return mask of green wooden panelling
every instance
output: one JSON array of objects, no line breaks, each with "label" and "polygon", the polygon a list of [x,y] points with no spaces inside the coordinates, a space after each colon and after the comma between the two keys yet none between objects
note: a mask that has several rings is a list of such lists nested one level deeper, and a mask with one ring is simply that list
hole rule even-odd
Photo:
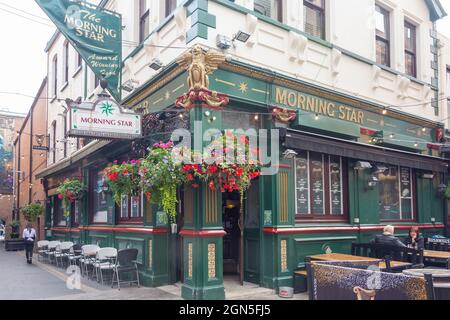
[{"label": "green wooden panelling", "polygon": [[313,116],[310,115],[304,116],[301,112],[296,119],[294,127],[297,127],[302,130],[306,129],[321,133],[332,133],[335,135],[344,136],[352,139],[356,139],[360,137],[360,126],[356,124],[352,123],[344,123],[340,120],[335,119],[327,117],[320,117],[316,120]]},{"label": "green wooden panelling", "polygon": [[216,17],[202,10],[197,10],[192,14],[191,19],[192,25],[198,24],[202,24],[208,27],[215,28],[216,28]]},{"label": "green wooden panelling", "polygon": [[194,25],[187,31],[186,39],[186,43],[188,44],[197,38],[208,39],[208,26],[200,23],[198,23]]}]

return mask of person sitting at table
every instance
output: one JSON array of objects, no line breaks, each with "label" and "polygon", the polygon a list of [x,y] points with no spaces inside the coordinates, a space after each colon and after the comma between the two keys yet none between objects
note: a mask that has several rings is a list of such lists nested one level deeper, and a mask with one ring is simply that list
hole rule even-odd
[{"label": "person sitting at table", "polygon": [[394,235],[394,227],[390,225],[384,227],[383,233],[382,235],[378,235],[370,242],[373,243],[378,244],[395,246],[402,247],[406,247],[406,245],[396,237]]},{"label": "person sitting at table", "polygon": [[414,226],[410,229],[409,234],[406,238],[404,242],[407,247],[412,248],[418,250],[423,250],[425,246],[424,243],[424,238],[420,235],[419,228]]}]

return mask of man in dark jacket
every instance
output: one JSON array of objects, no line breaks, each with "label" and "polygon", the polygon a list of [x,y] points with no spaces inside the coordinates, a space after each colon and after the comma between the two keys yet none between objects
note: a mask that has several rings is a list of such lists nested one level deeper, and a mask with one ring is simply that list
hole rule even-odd
[{"label": "man in dark jacket", "polygon": [[382,235],[378,235],[370,242],[373,243],[378,244],[395,246],[402,247],[406,247],[406,245],[396,237],[394,235],[394,227],[390,225],[384,227],[384,230]]}]

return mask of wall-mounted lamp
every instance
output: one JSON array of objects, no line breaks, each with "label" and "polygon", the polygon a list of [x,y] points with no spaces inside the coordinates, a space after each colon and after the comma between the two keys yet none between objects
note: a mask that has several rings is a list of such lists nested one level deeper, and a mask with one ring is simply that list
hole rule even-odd
[{"label": "wall-mounted lamp", "polygon": [[236,40],[245,43],[248,41],[251,35],[248,33],[244,32],[240,30],[234,35],[234,36],[232,41],[234,42]]},{"label": "wall-mounted lamp", "polygon": [[150,65],[148,66],[152,69],[156,71],[160,70],[163,66],[163,64],[159,59],[155,58],[156,59],[153,59]]},{"label": "wall-mounted lamp", "polygon": [[385,173],[388,169],[386,166],[382,165],[376,165],[375,169],[374,174],[381,174]]},{"label": "wall-mounted lamp", "polygon": [[445,193],[447,189],[447,185],[444,184],[440,184],[438,187],[438,193],[442,195],[445,194]]},{"label": "wall-mounted lamp", "polygon": [[379,182],[379,180],[376,176],[372,175],[369,179],[368,183],[368,187],[371,188],[373,188],[377,186]]},{"label": "wall-mounted lamp", "polygon": [[372,169],[372,166],[370,162],[360,161],[356,162],[356,163],[354,167],[355,170],[359,170]]},{"label": "wall-mounted lamp", "polygon": [[424,173],[422,177],[425,179],[432,179],[430,180],[434,179],[434,174]]},{"label": "wall-mounted lamp", "polygon": [[298,154],[297,152],[291,149],[288,149],[282,154],[284,159],[294,159]]}]

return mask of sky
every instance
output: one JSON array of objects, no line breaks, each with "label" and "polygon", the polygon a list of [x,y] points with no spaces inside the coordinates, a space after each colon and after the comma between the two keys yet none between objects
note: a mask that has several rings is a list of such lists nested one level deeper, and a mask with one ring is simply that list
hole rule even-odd
[{"label": "sky", "polygon": [[[47,62],[44,48],[56,29],[35,2],[34,0],[0,0],[0,41],[1,45],[0,52],[0,109],[6,109],[10,111],[27,113],[33,101],[33,97],[36,93],[47,72]],[[438,23],[438,31],[450,38],[450,17],[447,17]],[[440,0],[446,11],[450,14],[450,0]]]}]

